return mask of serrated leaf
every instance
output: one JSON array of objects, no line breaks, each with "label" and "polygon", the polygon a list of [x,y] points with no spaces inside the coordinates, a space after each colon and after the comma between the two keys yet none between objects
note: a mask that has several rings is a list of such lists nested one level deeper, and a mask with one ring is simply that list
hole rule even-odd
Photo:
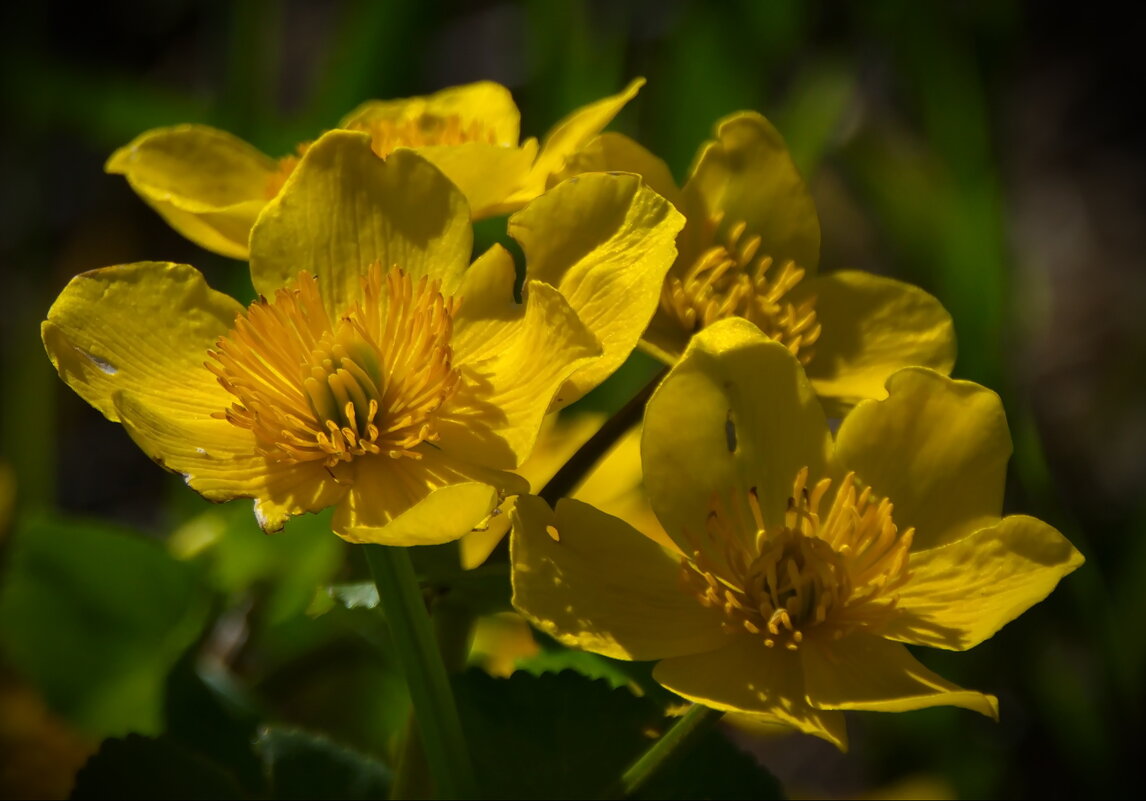
[{"label": "serrated leaf", "polygon": [[496,679],[477,671],[470,671],[456,678],[457,701],[481,790],[486,797],[530,799],[596,797],[616,779],[624,768],[653,741],[665,721],[659,707],[624,690],[611,687],[606,681],[588,679],[571,671],[533,676],[519,671],[507,679]]},{"label": "serrated leaf", "polygon": [[[646,751],[675,721],[665,716],[659,704],[601,680],[591,680],[571,671],[535,676],[519,671],[507,679],[496,679],[478,671],[469,671],[454,680],[458,706],[469,744],[480,788],[486,797],[529,799],[596,797],[614,790],[622,773]],[[710,729],[670,761],[638,795],[643,798],[782,798],[775,780],[748,755],[736,749],[718,729]]]},{"label": "serrated leaf", "polygon": [[759,799],[780,799],[785,797],[776,779],[751,756],[733,746],[719,730],[710,730],[679,758],[671,762],[645,785],[635,797],[639,799]]},{"label": "serrated leaf", "polygon": [[51,707],[88,734],[99,737],[136,733],[155,734],[162,730],[164,680],[182,653],[197,639],[207,617],[206,597],[192,568],[175,560],[159,546],[134,534],[106,526],[59,519],[43,519],[20,524],[12,538],[9,562],[0,589],[0,647],[11,664],[40,689]]},{"label": "serrated leaf", "polygon": [[71,799],[121,799],[125,801],[160,801],[166,799],[230,799],[244,797],[239,786],[227,772],[203,757],[166,738],[149,738],[130,734],[125,739],[108,739],[78,773]]},{"label": "serrated leaf", "polygon": [[271,795],[275,799],[368,799],[388,797],[391,778],[390,770],[380,762],[368,756],[335,743],[325,737],[299,730],[268,727],[259,734],[255,747],[263,762]]}]

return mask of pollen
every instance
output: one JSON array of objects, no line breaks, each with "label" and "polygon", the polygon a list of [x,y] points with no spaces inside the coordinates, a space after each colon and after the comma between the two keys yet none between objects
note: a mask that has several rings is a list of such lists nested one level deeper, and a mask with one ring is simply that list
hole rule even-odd
[{"label": "pollen", "polygon": [[689,334],[729,317],[742,317],[752,322],[771,339],[781,342],[805,365],[812,359],[812,348],[822,332],[811,299],[796,305],[785,298],[805,275],[805,270],[791,261],[776,266],[772,257],[760,252],[762,243],[760,236],[747,234],[747,225],[742,221],[721,229],[724,215],[718,214],[707,222],[705,234],[711,243],[682,273],[670,274],[661,291],[661,308]]},{"label": "pollen", "polygon": [[423,277],[416,282],[397,267],[385,272],[375,263],[363,278],[361,299],[340,316],[333,317],[324,306],[316,280],[304,271],[291,286],[278,290],[272,300],[258,299],[208,354],[207,366],[236,401],[215,415],[253,433],[261,454],[282,463],[321,461],[329,468],[368,455],[420,459],[419,444],[436,441],[435,415],[456,390],[461,376],[451,363],[452,321],[461,301],[441,295],[439,283]]},{"label": "pollen", "polygon": [[714,498],[701,535],[687,535],[693,551],[681,560],[682,579],[701,604],[722,611],[725,629],[759,638],[766,646],[797,650],[808,636],[839,638],[854,630],[878,630],[897,614],[898,590],[909,580],[908,559],[914,529],[900,531],[893,522],[891,501],[875,498],[869,488],[859,489],[854,473],[846,475],[833,494],[831,479],[824,479],[809,488],[806,467],[797,474],[782,524],[766,526],[756,490]]}]

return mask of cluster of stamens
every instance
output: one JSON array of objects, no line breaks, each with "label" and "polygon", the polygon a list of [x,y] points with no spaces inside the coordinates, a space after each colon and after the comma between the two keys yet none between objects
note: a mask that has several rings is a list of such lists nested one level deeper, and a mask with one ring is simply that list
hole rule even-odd
[{"label": "cluster of stamens", "polygon": [[706,235],[713,243],[679,274],[670,274],[662,289],[661,306],[687,333],[693,333],[721,319],[738,316],[749,320],[771,338],[782,343],[806,365],[812,357],[811,347],[819,337],[821,331],[811,299],[797,305],[784,298],[804,277],[806,271],[790,260],[775,270],[772,256],[760,253],[762,241],[758,234],[746,235],[747,227],[743,221],[730,226],[718,237],[723,215],[718,214],[707,222]]},{"label": "cluster of stamens", "polygon": [[303,272],[293,286],[277,291],[273,300],[259,299],[236,322],[234,330],[219,339],[206,364],[226,390],[236,396],[236,403],[214,415],[253,432],[261,454],[281,462],[323,461],[328,468],[367,454],[384,454],[393,458],[421,458],[417,445],[438,439],[434,426],[436,412],[456,390],[461,376],[451,364],[452,322],[460,301],[442,296],[438,282],[423,277],[416,283],[399,268],[385,272],[375,263],[363,278],[361,299],[339,317],[332,317],[324,305],[315,278]]},{"label": "cluster of stamens", "polygon": [[[480,120],[465,121],[457,115],[444,115],[422,114],[400,119],[380,117],[369,117],[349,122],[347,129],[368,133],[371,137],[372,150],[383,159],[399,147],[450,146],[473,142],[498,144],[497,132]],[[264,193],[268,199],[276,196],[312,143],[305,142],[296,146],[296,152],[279,159],[278,168],[268,179]]]},{"label": "cluster of stamens", "polygon": [[766,646],[796,650],[811,632],[836,638],[856,629],[877,630],[896,613],[898,591],[908,579],[908,560],[914,529],[899,532],[892,519],[892,504],[886,499],[876,501],[869,488],[857,489],[854,473],[842,480],[828,509],[821,515],[821,505],[831,489],[831,479],[823,479],[809,489],[806,467],[797,474],[781,526],[766,527],[756,488],[723,499],[715,496],[702,536],[686,535],[694,548],[681,561],[682,580],[704,606],[722,610],[725,629],[760,637]]}]

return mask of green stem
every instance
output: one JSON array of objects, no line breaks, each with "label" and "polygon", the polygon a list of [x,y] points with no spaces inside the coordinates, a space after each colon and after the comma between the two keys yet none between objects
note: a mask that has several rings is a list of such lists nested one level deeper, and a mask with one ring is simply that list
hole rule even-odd
[{"label": "green stem", "polygon": [[553,507],[558,499],[570,495],[579,485],[606,452],[631,428],[640,420],[647,402],[668,370],[667,366],[660,371],[586,442],[577,451],[537,494]]},{"label": "green stem", "polygon": [[724,713],[696,703],[635,762],[625,771],[614,790],[616,794],[608,797],[632,798],[673,758],[680,758]]},{"label": "green stem", "polygon": [[447,674],[408,551],[401,547],[365,545],[366,555],[395,646],[396,654],[406,679],[416,716],[426,758],[437,796],[441,798],[476,798],[477,794],[470,759]]}]

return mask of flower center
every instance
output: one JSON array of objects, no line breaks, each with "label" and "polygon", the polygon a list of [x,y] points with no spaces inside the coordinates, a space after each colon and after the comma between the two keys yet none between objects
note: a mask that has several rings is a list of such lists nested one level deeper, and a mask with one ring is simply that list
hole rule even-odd
[{"label": "flower center", "polygon": [[315,279],[304,271],[292,286],[277,291],[272,301],[261,298],[236,320],[235,328],[217,342],[206,365],[237,401],[215,416],[254,433],[261,454],[275,460],[293,463],[320,460],[330,467],[368,453],[419,459],[418,444],[438,439],[434,426],[436,412],[458,387],[459,373],[451,364],[452,322],[461,300],[442,296],[438,282],[423,277],[416,283],[399,268],[385,272],[375,263],[362,280],[362,298],[338,319],[332,319],[324,306]]},{"label": "flower center", "polygon": [[821,329],[814,310],[814,299],[797,305],[784,298],[802,279],[806,271],[790,260],[774,271],[773,257],[759,254],[762,239],[756,234],[746,236],[746,223],[740,222],[727,228],[721,237],[716,234],[723,217],[719,214],[708,221],[708,237],[713,241],[681,275],[670,275],[662,289],[661,308],[690,334],[724,318],[736,316],[749,320],[771,338],[782,343],[805,365],[812,359],[811,347],[819,337]]},{"label": "flower center", "polygon": [[808,469],[802,468],[795,479],[783,526],[766,530],[755,487],[745,497],[735,493],[727,504],[717,496],[708,515],[704,537],[688,537],[694,551],[681,559],[682,577],[704,606],[723,609],[725,628],[761,637],[766,647],[782,646],[794,651],[811,632],[838,638],[855,629],[877,629],[896,614],[897,592],[909,578],[907,564],[914,529],[899,532],[892,519],[892,504],[886,498],[876,502],[868,488],[857,490],[854,474],[849,473],[841,483],[827,511],[821,515],[821,506],[831,488],[831,479],[823,479],[811,488],[807,488]]},{"label": "flower center", "polygon": [[[357,120],[350,123],[346,129],[368,133],[371,137],[373,152],[383,159],[399,147],[452,146],[473,142],[498,144],[497,131],[486,126],[482,120],[464,120],[458,115],[443,115],[422,114],[417,116],[401,119],[377,118]],[[269,177],[264,192],[267,199],[275,198],[312,142],[303,142],[296,147],[296,153],[279,158],[277,171]]]}]

